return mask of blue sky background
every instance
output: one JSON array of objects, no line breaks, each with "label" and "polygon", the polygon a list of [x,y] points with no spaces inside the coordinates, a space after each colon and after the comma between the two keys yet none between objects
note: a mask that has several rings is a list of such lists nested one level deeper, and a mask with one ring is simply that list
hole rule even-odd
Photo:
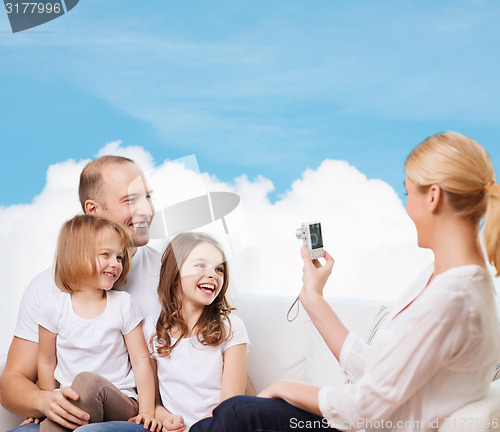
[{"label": "blue sky background", "polygon": [[387,181],[402,196],[403,162],[411,148],[427,136],[442,130],[455,130],[472,136],[488,149],[496,167],[500,170],[500,121],[499,38],[500,3],[492,1],[340,1],[326,0],[178,1],[82,0],[71,12],[58,19],[28,31],[12,34],[5,11],[0,11],[0,128],[2,141],[0,206],[29,202],[43,189],[48,165],[66,160],[91,158],[109,141],[122,140],[124,145],[140,145],[149,151],[158,163],[195,153],[201,169],[227,182],[244,173],[251,178],[261,174],[275,184],[274,198],[285,192],[307,167],[316,168],[325,158],[346,160],[369,177]]}]

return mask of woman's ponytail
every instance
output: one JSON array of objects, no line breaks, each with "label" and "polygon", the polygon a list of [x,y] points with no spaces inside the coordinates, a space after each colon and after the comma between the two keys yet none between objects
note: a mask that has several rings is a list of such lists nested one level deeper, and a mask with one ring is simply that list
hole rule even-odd
[{"label": "woman's ponytail", "polygon": [[488,205],[485,217],[485,221],[483,231],[484,242],[489,262],[496,268],[496,276],[500,276],[500,185],[494,181],[490,181],[485,187],[488,198]]}]

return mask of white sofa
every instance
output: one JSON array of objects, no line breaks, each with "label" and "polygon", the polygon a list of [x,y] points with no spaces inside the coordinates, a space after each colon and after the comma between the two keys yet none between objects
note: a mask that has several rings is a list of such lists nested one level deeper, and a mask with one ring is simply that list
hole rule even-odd
[{"label": "white sofa", "polygon": [[[248,373],[258,392],[274,381],[281,379],[296,379],[319,385],[331,384],[335,385],[344,383],[345,378],[336,361],[316,331],[302,308],[294,322],[287,322],[286,314],[294,298],[246,294],[234,295],[234,303],[237,308],[236,314],[244,320],[251,342],[248,366]],[[440,432],[463,431],[500,431],[500,380],[495,382],[486,398],[463,407],[453,414],[440,428]],[[362,337],[368,338],[381,305],[380,302],[340,298],[331,298],[329,302],[350,330]],[[17,425],[22,420],[0,409],[0,432],[4,432]]]}]

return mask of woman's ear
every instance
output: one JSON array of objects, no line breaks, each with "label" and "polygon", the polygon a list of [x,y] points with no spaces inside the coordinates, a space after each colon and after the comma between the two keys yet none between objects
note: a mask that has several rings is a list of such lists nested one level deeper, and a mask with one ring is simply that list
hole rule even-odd
[{"label": "woman's ear", "polygon": [[429,187],[428,193],[427,200],[429,208],[430,209],[433,214],[437,211],[438,207],[441,202],[443,198],[442,190],[439,186],[434,184]]}]

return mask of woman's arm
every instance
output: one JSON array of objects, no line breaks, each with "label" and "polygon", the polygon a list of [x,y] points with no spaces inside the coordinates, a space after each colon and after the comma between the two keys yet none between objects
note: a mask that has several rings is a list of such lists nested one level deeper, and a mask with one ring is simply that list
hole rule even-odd
[{"label": "woman's arm", "polygon": [[144,427],[155,431],[157,424],[155,417],[155,384],[153,372],[150,362],[149,353],[142,329],[140,323],[129,333],[124,336],[125,341],[130,358],[132,368],[135,376],[139,402],[139,415],[134,420],[139,422],[144,421]]},{"label": "woman's arm", "polygon": [[57,388],[57,383],[54,377],[54,372],[57,364],[56,343],[57,334],[52,332],[41,326],[39,326],[38,363],[38,379],[40,388],[44,390],[53,390]]},{"label": "woman's arm", "polygon": [[293,381],[280,381],[273,384],[261,392],[258,396],[266,398],[279,398],[284,400],[290,404],[296,407],[320,416],[323,416],[319,408],[318,397],[320,388],[312,385]]},{"label": "woman's arm", "polygon": [[301,302],[313,323],[331,351],[338,360],[345,340],[349,332],[323,297],[323,289],[331,273],[334,264],[334,260],[325,250],[325,258],[326,262],[324,266],[317,260],[312,261],[307,246],[302,246],[301,253],[304,264],[303,271],[303,286],[299,296]]}]

